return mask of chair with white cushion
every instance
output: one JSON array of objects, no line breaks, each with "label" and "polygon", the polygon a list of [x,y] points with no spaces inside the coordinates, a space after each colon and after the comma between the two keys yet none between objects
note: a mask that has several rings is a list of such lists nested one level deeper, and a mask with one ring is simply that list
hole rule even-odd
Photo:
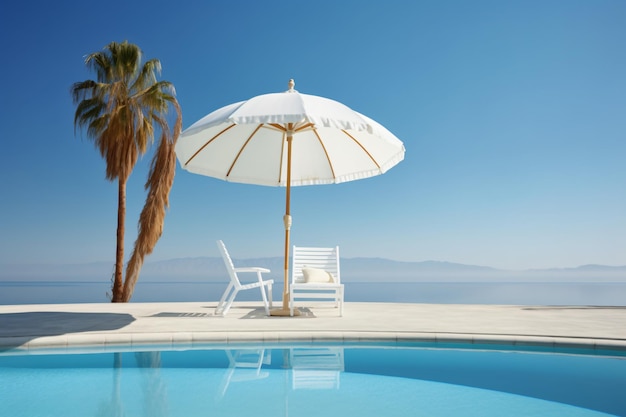
[{"label": "chair with white cushion", "polygon": [[[215,315],[226,315],[231,307],[234,300],[237,294],[240,290],[245,290],[255,288],[260,288],[262,298],[266,314],[269,316],[272,305],[272,288],[273,280],[263,280],[262,273],[270,273],[269,269],[258,267],[235,267],[223,241],[218,240],[217,244],[222,256],[230,278],[230,281],[215,311]],[[239,279],[238,273],[256,273],[257,277],[257,282],[253,282],[248,284],[242,284]],[[267,295],[265,290],[267,286]]]},{"label": "chair with white cushion", "polygon": [[293,317],[296,300],[328,300],[333,302],[335,307],[339,308],[339,315],[343,316],[344,286],[341,282],[339,255],[339,247],[323,248],[293,246],[292,272],[289,296],[290,313]]}]

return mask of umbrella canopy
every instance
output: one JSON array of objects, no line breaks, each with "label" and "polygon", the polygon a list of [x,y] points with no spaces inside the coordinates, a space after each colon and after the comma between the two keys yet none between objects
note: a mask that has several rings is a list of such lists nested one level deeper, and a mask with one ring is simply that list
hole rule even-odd
[{"label": "umbrella canopy", "polygon": [[360,179],[382,174],[404,159],[405,150],[402,142],[380,124],[336,101],[321,97],[299,93],[294,88],[294,81],[290,80],[287,92],[262,95],[218,109],[196,122],[182,133],[176,145],[176,153],[181,166],[188,171],[221,179],[226,181],[269,186],[286,186],[285,235],[285,289],[283,295],[283,310],[288,310],[288,272],[290,216],[290,186],[338,183]]}]

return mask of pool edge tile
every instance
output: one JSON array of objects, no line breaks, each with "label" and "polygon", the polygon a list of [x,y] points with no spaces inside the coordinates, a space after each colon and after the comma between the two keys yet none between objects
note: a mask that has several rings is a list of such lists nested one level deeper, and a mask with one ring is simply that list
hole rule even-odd
[{"label": "pool edge tile", "polygon": [[74,346],[84,347],[89,346],[97,349],[105,347],[105,335],[101,334],[73,334],[67,336],[67,347]]},{"label": "pool edge tile", "polygon": [[550,336],[516,336],[514,346],[519,347],[539,347],[553,349],[555,348],[555,338]]},{"label": "pool edge tile", "polygon": [[595,349],[600,350],[619,351],[624,352],[626,349],[625,345],[626,341],[622,340],[599,340],[595,339]]},{"label": "pool edge tile", "polygon": [[131,333],[131,345],[134,346],[156,345],[167,346],[172,346],[172,337],[170,333]]},{"label": "pool edge tile", "polygon": [[570,338],[562,337],[554,337],[554,348],[581,349],[596,349],[596,340],[592,339]]},{"label": "pool edge tile", "polygon": [[279,342],[312,342],[312,336],[311,332],[301,331],[294,331],[290,332],[286,331],[278,331]]},{"label": "pool edge tile", "polygon": [[176,332],[171,334],[171,341],[172,345],[187,344],[192,345],[193,343],[193,333],[191,332]]},{"label": "pool edge tile", "polygon": [[192,345],[199,345],[208,343],[225,344],[228,342],[227,332],[201,332],[195,331],[197,332],[191,332],[192,341]]},{"label": "pool edge tile", "polygon": [[44,336],[32,339],[25,345],[29,349],[51,348],[55,348],[59,347],[63,348],[68,347],[68,340],[67,335],[59,335],[55,336]]},{"label": "pool edge tile", "polygon": [[474,343],[476,344],[495,345],[499,345],[514,346],[517,340],[516,336],[506,335],[495,335],[490,334],[486,335],[475,335],[474,339]]},{"label": "pool edge tile", "polygon": [[401,342],[408,342],[429,343],[433,343],[437,342],[437,337],[436,333],[425,332],[407,333],[396,333],[396,341]]},{"label": "pool edge tile", "polygon": [[132,345],[132,334],[128,333],[108,333],[104,335],[104,345],[110,347],[114,346],[127,345]]},{"label": "pool edge tile", "polygon": [[450,343],[452,344],[457,343],[470,344],[474,344],[474,340],[475,336],[474,334],[452,333],[435,333],[437,343],[443,343],[445,344]]}]

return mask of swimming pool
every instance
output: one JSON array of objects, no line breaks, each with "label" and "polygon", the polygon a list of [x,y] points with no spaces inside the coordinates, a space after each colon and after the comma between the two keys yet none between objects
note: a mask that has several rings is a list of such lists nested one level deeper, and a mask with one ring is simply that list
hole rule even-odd
[{"label": "swimming pool", "polygon": [[436,346],[427,344],[396,343],[318,344],[266,344],[208,345],[185,347],[178,350],[148,346],[136,350],[121,347],[99,352],[87,350],[74,352],[37,350],[29,352],[14,350],[0,354],[0,414],[8,416],[351,416],[580,416],[626,415],[626,357],[623,352],[595,352],[579,350],[548,351],[538,348],[528,351],[515,351],[510,347],[463,345]]}]

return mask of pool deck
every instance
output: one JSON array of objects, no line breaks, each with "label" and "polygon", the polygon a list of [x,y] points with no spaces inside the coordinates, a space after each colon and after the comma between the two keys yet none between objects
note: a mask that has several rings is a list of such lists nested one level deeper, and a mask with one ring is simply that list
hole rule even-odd
[{"label": "pool deck", "polygon": [[236,302],[226,317],[214,316],[215,302],[173,302],[167,303],[9,305],[0,306],[0,350],[29,350],[73,347],[110,348],[151,344],[185,346],[210,342],[224,344],[258,341],[269,343],[300,341],[321,341],[344,342],[384,340],[389,341],[418,341],[440,343],[478,343],[561,348],[578,348],[626,351],[626,307],[574,306],[453,305],[447,304],[345,303],[344,317],[339,317],[336,309],[313,305],[303,309],[300,317],[267,317],[259,302]]}]

